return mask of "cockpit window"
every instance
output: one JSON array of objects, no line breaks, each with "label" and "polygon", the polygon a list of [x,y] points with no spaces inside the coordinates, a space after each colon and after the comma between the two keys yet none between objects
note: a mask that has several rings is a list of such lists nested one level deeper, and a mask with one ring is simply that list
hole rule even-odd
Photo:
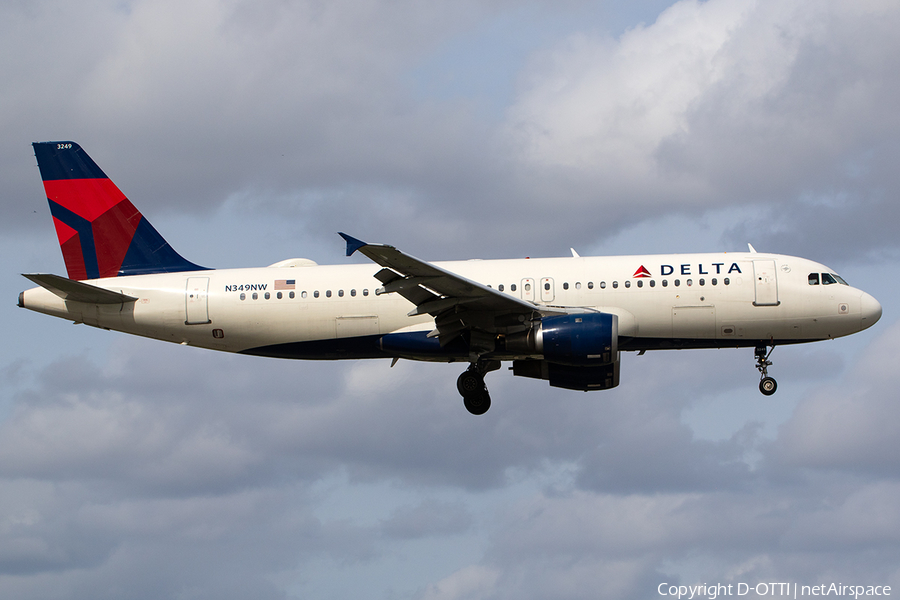
[{"label": "cockpit window", "polygon": [[822,276],[822,285],[834,284],[838,283],[832,274],[828,273],[822,273],[821,278]]},{"label": "cockpit window", "polygon": [[808,281],[809,285],[819,285],[819,274],[817,273],[810,273],[808,276]]},{"label": "cockpit window", "polygon": [[840,276],[836,274],[832,274],[832,275],[840,284],[849,286],[849,284],[847,284],[845,280],[843,280]]}]

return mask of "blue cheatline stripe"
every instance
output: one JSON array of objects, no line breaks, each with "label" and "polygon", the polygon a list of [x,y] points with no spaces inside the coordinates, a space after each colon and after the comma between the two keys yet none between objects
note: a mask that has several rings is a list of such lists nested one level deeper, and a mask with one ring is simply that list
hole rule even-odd
[{"label": "blue cheatline stripe", "polygon": [[99,268],[95,244],[91,222],[56,203],[48,198],[49,203],[52,216],[73,229],[78,233],[87,279],[96,279],[100,277],[99,272]]},{"label": "blue cheatline stripe", "polygon": [[85,179],[108,178],[99,167],[78,144],[70,141],[62,141],[60,142],[37,142],[32,144],[43,181],[67,179]]}]

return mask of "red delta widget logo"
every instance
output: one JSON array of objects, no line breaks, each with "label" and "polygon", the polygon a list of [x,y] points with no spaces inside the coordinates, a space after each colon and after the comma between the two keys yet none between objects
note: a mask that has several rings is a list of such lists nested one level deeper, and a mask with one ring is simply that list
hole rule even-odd
[{"label": "red delta widget logo", "polygon": [[[724,268],[727,263],[711,263],[707,268],[702,263],[694,265],[689,263],[678,265],[678,270],[680,275],[701,275],[720,274],[743,273],[737,262],[733,262],[725,272]],[[633,273],[633,278],[648,278],[653,276],[643,264]],[[675,274],[676,266],[664,264],[660,266],[660,276],[667,276]]]}]

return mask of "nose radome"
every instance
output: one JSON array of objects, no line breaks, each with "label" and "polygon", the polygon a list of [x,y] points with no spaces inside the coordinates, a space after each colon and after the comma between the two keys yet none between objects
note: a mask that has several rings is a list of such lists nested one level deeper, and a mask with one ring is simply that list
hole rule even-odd
[{"label": "nose radome", "polygon": [[868,293],[862,292],[860,298],[861,320],[861,328],[865,329],[876,323],[882,315],[882,307],[878,301]]}]

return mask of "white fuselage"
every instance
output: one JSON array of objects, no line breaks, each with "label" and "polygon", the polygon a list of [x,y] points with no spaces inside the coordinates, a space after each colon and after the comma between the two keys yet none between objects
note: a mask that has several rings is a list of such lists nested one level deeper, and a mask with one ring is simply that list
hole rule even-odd
[{"label": "white fuselage", "polygon": [[[758,253],[699,254],[458,261],[435,263],[439,267],[541,306],[593,309],[618,315],[619,349],[628,350],[680,347],[719,347],[756,345],[759,341],[781,343],[813,341],[843,336],[865,329],[879,319],[882,307],[868,293],[841,283],[810,285],[809,274],[833,273],[828,267],[802,258]],[[430,315],[408,316],[413,305],[396,293],[375,293],[382,284],[373,276],[379,268],[371,264],[322,266],[303,266],[216,270],[97,279],[86,283],[137,298],[134,302],[98,305],[67,301],[41,287],[25,291],[20,300],[22,307],[89,325],[157,339],[218,350],[291,357],[283,352],[266,352],[266,348],[293,344],[302,349],[294,358],[374,357],[382,354],[356,350],[348,344],[342,354],[332,351],[337,346],[302,346],[309,342],[367,339],[403,331],[430,331],[436,326]]]}]

